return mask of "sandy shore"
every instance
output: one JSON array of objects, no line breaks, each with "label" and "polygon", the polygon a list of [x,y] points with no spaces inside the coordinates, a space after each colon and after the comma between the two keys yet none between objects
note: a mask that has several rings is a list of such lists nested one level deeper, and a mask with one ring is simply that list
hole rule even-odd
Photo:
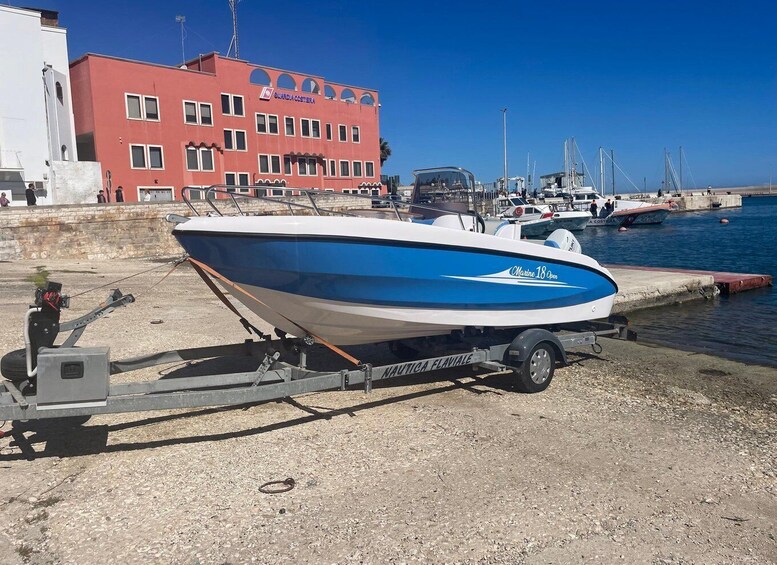
[{"label": "sandy shore", "polygon": [[[24,451],[9,437],[0,440],[0,502],[5,520],[0,546],[1,563],[278,563],[444,563],[777,563],[777,370],[677,350],[608,340],[598,355],[587,349],[570,356],[571,366],[559,369],[548,391],[529,396],[512,391],[510,375],[474,375],[471,370],[452,370],[376,388],[369,396],[360,390],[311,394],[288,401],[247,407],[99,416],[77,431],[42,426],[25,433],[31,451]],[[177,271],[156,288],[148,288],[164,274],[164,268],[116,285],[139,300],[89,328],[80,344],[110,344],[115,359],[170,348],[240,341],[247,336],[240,325],[188,268]],[[0,352],[21,347],[21,319],[33,291],[29,279],[41,265],[72,294],[156,265],[148,262],[0,262]],[[108,294],[99,290],[75,300],[65,320],[88,310]],[[268,495],[257,490],[264,482],[294,477],[297,486],[288,493]]]}]

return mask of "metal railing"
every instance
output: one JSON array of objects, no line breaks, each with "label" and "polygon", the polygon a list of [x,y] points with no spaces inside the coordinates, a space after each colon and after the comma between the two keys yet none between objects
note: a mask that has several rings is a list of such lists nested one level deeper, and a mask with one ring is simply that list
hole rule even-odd
[{"label": "metal railing", "polygon": [[[442,211],[449,215],[457,215],[462,229],[467,229],[463,216],[478,218],[477,212],[449,212],[433,206],[402,201],[391,198],[372,195],[354,194],[316,190],[291,188],[222,185],[213,185],[209,187],[183,187],[182,192],[182,199],[191,211],[197,216],[201,215],[194,205],[190,195],[194,191],[205,192],[202,199],[218,217],[228,215],[219,207],[219,203],[231,202],[238,215],[249,216],[250,212],[241,208],[239,200],[264,202],[287,208],[290,216],[302,211],[312,215],[333,215],[355,217],[364,217],[366,209],[359,209],[362,213],[326,207],[316,200],[323,198],[340,199],[361,199],[369,202],[369,211],[373,214],[383,208],[390,208],[389,214],[391,218],[384,217],[380,219],[392,219],[403,221],[417,216],[413,210],[427,210],[438,214]],[[244,189],[255,190],[283,190],[284,196],[271,196],[236,192]],[[308,203],[299,202],[291,198],[306,198]],[[380,207],[376,208],[375,203],[381,203]]]}]

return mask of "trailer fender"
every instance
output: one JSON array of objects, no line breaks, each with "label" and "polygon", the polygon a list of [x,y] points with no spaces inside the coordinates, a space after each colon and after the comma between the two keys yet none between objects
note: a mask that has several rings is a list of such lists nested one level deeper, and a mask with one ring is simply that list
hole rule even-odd
[{"label": "trailer fender", "polygon": [[505,354],[504,363],[509,366],[519,365],[528,358],[530,354],[536,345],[542,342],[547,342],[552,345],[556,354],[556,358],[560,360],[563,366],[567,364],[567,358],[565,349],[559,340],[554,334],[547,330],[538,328],[530,328],[522,332],[513,339]]}]

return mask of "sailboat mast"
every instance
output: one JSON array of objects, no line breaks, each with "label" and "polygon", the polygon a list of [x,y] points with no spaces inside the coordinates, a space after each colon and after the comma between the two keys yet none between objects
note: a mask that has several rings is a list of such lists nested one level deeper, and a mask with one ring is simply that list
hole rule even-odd
[{"label": "sailboat mast", "polygon": [[615,184],[615,171],[614,154],[614,150],[611,149],[611,157],[610,155],[611,161],[612,187],[612,191],[613,197],[614,197],[616,193]]},{"label": "sailboat mast", "polygon": [[682,169],[683,163],[683,150],[681,145],[679,148],[679,189],[682,193],[683,187],[683,173]]},{"label": "sailboat mast", "polygon": [[604,193],[605,181],[604,163],[603,156],[603,149],[600,145],[599,152],[600,186],[600,190]]}]

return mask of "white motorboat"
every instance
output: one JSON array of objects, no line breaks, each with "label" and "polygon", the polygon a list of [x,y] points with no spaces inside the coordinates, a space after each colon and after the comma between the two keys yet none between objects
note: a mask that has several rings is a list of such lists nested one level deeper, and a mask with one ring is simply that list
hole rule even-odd
[{"label": "white motorboat", "polygon": [[[609,272],[592,258],[573,251],[580,248],[573,236],[561,231],[542,245],[520,239],[522,227],[506,221],[493,235],[485,233],[485,223],[477,214],[465,212],[474,208],[474,176],[463,169],[446,168],[417,172],[416,191],[437,174],[436,190],[450,198],[442,198],[442,204],[465,207],[463,213],[412,203],[410,214],[401,211],[402,204],[391,200],[392,219],[390,213],[374,217],[355,217],[346,212],[335,212],[317,199],[334,196],[332,192],[303,191],[313,205],[285,199],[255,197],[300,215],[270,216],[198,216],[180,220],[172,232],[189,255],[220,275],[234,297],[263,319],[283,331],[298,336],[313,335],[336,345],[381,342],[444,334],[468,328],[506,328],[558,324],[608,317],[618,288]],[[217,209],[218,198],[233,197],[225,188],[212,187],[206,191],[206,200]],[[444,192],[443,187],[457,187],[454,195]],[[428,210],[430,218],[419,221],[419,214]]]}]

